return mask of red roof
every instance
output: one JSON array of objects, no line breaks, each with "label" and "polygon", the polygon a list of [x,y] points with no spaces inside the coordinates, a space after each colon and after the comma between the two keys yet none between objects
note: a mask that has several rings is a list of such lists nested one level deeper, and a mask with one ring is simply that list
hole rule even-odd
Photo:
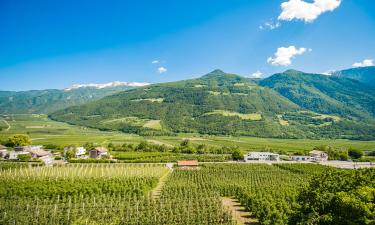
[{"label": "red roof", "polygon": [[177,165],[180,166],[198,166],[198,161],[196,160],[186,160],[184,161],[177,161]]}]

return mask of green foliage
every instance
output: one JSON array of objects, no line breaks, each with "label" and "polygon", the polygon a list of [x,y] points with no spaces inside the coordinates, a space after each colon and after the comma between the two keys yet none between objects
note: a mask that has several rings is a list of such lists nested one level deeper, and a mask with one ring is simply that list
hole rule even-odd
[{"label": "green foliage", "polygon": [[337,224],[349,225],[356,224],[360,225],[373,224],[375,221],[375,212],[374,203],[375,186],[373,180],[375,176],[375,169],[367,169],[369,170],[347,171],[342,171],[328,172],[318,175],[312,179],[309,184],[298,196],[299,206],[294,215],[290,220],[290,224],[334,225]]},{"label": "green foliage", "polygon": [[26,146],[31,144],[32,143],[30,137],[27,135],[21,134],[17,134],[10,137],[9,137],[7,145],[10,147],[22,146]]},{"label": "green foliage", "polygon": [[67,160],[71,159],[75,157],[75,153],[76,153],[74,148],[70,149],[65,152],[65,157]]},{"label": "green foliage", "polygon": [[244,155],[242,151],[238,148],[234,148],[236,149],[233,149],[232,154],[232,159],[235,160],[242,160],[244,159]]},{"label": "green foliage", "polygon": [[31,160],[31,155],[29,154],[19,154],[17,157],[20,161],[27,162]]},{"label": "green foliage", "polygon": [[359,150],[350,148],[348,151],[348,155],[353,159],[358,159],[362,157],[363,156],[363,152]]}]

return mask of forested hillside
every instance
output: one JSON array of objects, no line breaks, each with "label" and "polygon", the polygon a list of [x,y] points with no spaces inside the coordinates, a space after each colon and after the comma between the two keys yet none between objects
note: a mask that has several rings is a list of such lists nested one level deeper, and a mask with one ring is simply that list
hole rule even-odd
[{"label": "forested hillside", "polygon": [[99,99],[105,96],[129,89],[131,87],[121,86],[116,87],[96,89],[98,88],[80,88],[68,90],[48,89],[50,90],[37,90],[16,92],[12,91],[0,91],[0,114],[23,113],[48,113],[71,106],[85,103]]},{"label": "forested hillside", "polygon": [[332,138],[371,139],[375,138],[374,108],[375,102],[373,89],[365,90],[361,83],[346,78],[330,77],[320,75],[306,74],[296,71],[288,71],[282,74],[277,74],[256,84],[254,81],[237,75],[224,73],[218,69],[200,78],[176,82],[152,85],[145,87],[126,91],[77,107],[71,107],[56,112],[50,115],[51,119],[107,130],[118,130],[147,135],[171,134],[181,132],[196,132],[204,134],[239,135],[266,137],[293,138]]},{"label": "forested hillside", "polygon": [[337,71],[332,74],[333,76],[349,78],[352,79],[357,80],[369,86],[375,87],[375,66],[371,66],[369,67],[361,67],[355,68],[339,71]]}]

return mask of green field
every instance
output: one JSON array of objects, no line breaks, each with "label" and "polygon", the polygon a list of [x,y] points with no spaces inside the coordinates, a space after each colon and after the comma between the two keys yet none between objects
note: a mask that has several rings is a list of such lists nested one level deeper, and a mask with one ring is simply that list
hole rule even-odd
[{"label": "green field", "polygon": [[[183,139],[189,139],[194,145],[203,144],[216,147],[227,146],[238,146],[243,150],[264,150],[266,149],[276,151],[305,151],[310,150],[316,146],[325,145],[329,145],[339,149],[347,149],[351,147],[362,150],[375,150],[375,141],[330,140],[285,139],[278,139],[250,137],[216,136],[193,134],[182,134],[175,136],[162,136],[144,137],[132,134],[128,134],[119,132],[101,131],[94,129],[53,121],[49,119],[46,115],[36,115],[38,114],[28,115],[15,115],[3,116],[0,119],[5,119],[10,125],[10,129],[1,131],[0,134],[0,140],[5,141],[10,135],[24,133],[30,135],[34,144],[57,144],[55,145],[83,144],[87,142],[92,142],[99,145],[105,145],[111,142],[115,144],[139,144],[143,139],[155,144],[164,144],[168,146],[177,146]],[[156,122],[152,125],[157,126]]]}]

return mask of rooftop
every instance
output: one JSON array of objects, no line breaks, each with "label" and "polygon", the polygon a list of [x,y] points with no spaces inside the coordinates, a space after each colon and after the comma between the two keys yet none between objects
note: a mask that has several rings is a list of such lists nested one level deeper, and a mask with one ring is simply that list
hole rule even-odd
[{"label": "rooftop", "polygon": [[177,165],[180,166],[198,166],[199,164],[197,160],[185,160],[183,161],[177,161]]}]

